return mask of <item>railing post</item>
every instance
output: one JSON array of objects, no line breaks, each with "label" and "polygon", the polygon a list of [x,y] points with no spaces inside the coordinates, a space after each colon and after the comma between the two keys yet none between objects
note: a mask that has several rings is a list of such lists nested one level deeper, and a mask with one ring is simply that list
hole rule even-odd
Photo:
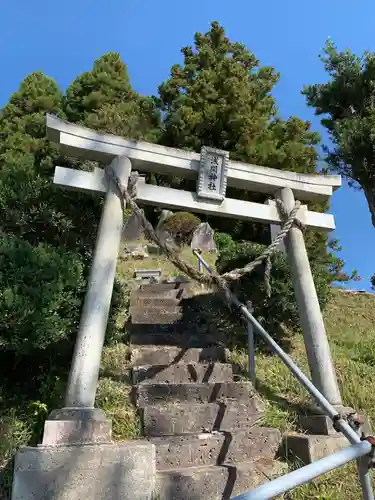
[{"label": "railing post", "polygon": [[[285,240],[286,251],[291,270],[293,286],[298,307],[302,327],[309,366],[313,383],[332,405],[341,406],[342,401],[337,381],[321,311],[310,266],[302,231],[297,227],[292,227]],[[283,188],[276,193],[276,197],[282,201],[288,214],[295,207],[295,200],[291,188]]]},{"label": "railing post", "polygon": [[[256,383],[255,368],[255,354],[254,333],[254,329],[253,325],[250,321],[246,321],[247,325],[248,341],[248,352],[249,374],[250,380],[252,381],[254,388]],[[251,301],[247,301],[246,306],[248,311],[252,314],[254,310]]]}]

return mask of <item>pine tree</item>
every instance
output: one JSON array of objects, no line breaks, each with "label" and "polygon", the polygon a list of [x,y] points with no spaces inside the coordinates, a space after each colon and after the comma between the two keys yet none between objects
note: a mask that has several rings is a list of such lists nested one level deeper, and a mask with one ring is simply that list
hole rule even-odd
[{"label": "pine tree", "polygon": [[327,154],[326,160],[330,168],[346,177],[351,185],[358,187],[363,191],[367,201],[373,226],[375,227],[375,98],[374,90],[375,86],[375,53],[366,52],[360,58],[348,50],[340,52],[330,39],[320,57],[330,80],[326,83],[307,86],[303,92],[307,99],[307,103],[314,108],[317,115],[323,115],[321,123],[328,131],[333,147],[324,147]]},{"label": "pine tree", "polygon": [[92,70],[77,77],[67,90],[66,94],[65,105],[66,114],[69,121],[81,123],[93,129],[114,134],[133,139],[142,139],[154,141],[158,133],[159,121],[159,113],[156,111],[152,99],[141,96],[132,89],[127,69],[119,54],[110,52],[95,61]]},{"label": "pine tree", "polygon": [[[276,103],[272,91],[280,76],[273,68],[261,66],[255,56],[241,43],[232,42],[226,35],[223,27],[214,21],[206,34],[196,33],[193,47],[184,47],[181,51],[183,55],[183,63],[172,66],[170,78],[159,86],[159,95],[156,101],[163,114],[163,132],[160,140],[164,145],[200,152],[203,145],[229,150],[231,159],[275,168],[303,173],[313,173],[317,171],[319,135],[311,130],[311,123],[294,117],[284,120],[278,116]],[[340,275],[343,263],[331,255],[327,247],[327,236],[308,230],[306,240],[312,264],[327,283]],[[267,245],[270,240],[269,227],[262,225],[222,219],[207,217],[212,227],[221,232],[228,233],[236,240],[246,240]],[[265,195],[228,188],[227,196],[263,203],[266,199]],[[175,187],[196,189],[193,183],[177,179],[168,181]],[[312,210],[325,211],[328,207],[328,203],[309,205]]]}]

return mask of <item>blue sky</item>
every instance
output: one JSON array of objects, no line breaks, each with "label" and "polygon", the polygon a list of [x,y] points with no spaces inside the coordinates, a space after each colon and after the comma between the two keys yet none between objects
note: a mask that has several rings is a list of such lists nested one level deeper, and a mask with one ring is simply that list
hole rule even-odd
[{"label": "blue sky", "polygon": [[[329,35],[341,49],[348,47],[358,53],[368,50],[375,51],[374,23],[375,17],[375,2],[371,0],[352,1],[340,0],[305,2],[290,0],[251,1],[247,0],[190,0],[186,2],[171,0],[108,0],[104,2],[97,0],[67,0],[63,2],[19,0],[0,0],[0,58],[2,73],[0,88],[0,106],[4,105],[26,75],[33,71],[40,70],[53,77],[63,89],[80,73],[90,69],[94,60],[107,51],[119,51],[128,66],[133,85],[137,91],[147,94],[155,93],[157,85],[168,77],[170,67],[181,60],[179,49],[185,45],[191,45],[195,31],[207,32],[211,20],[217,20],[224,25],[229,36],[234,40],[243,42],[252,50],[264,65],[273,65],[281,74],[281,79],[275,91],[280,112],[284,117],[295,115],[312,121],[316,130],[325,135],[312,111],[307,107],[300,91],[305,84],[323,82],[326,78],[318,56]],[[372,256],[375,245],[375,230],[371,226],[369,213],[363,194],[344,186],[332,198],[332,210],[336,218],[336,234],[343,247],[342,257],[346,260],[348,270],[357,268],[363,278],[362,282],[350,284],[351,288],[369,288],[369,278],[375,271],[375,260]]]}]

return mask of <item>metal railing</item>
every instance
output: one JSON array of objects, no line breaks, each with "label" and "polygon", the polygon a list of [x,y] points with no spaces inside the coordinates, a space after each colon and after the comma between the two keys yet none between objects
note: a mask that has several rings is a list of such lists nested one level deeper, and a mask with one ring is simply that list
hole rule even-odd
[{"label": "metal railing", "polygon": [[[350,442],[351,446],[331,455],[271,481],[251,491],[236,497],[231,500],[268,500],[306,483],[317,477],[352,461],[357,460],[358,473],[362,491],[362,499],[367,500],[375,500],[371,480],[370,465],[374,452],[374,448],[370,441],[360,437],[355,429],[347,422],[343,418],[293,361],[272,338],[255,318],[252,314],[251,303],[246,306],[232,293],[229,300],[238,308],[248,325],[249,363],[249,371],[251,379],[255,381],[254,334],[253,328],[279,357],[299,382],[309,393],[325,414],[333,421],[335,425]],[[215,272],[196,249],[192,251],[201,265],[210,273]]]}]

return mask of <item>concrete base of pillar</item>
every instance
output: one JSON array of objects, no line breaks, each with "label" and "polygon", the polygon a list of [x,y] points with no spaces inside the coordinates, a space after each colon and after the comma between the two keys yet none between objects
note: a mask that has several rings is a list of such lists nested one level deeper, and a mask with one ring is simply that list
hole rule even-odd
[{"label": "concrete base of pillar", "polygon": [[13,483],[12,500],[79,500],[83,499],[98,500],[116,500],[120,499],[145,500],[150,500],[154,499],[155,477],[155,450],[154,445],[146,441],[130,441],[125,443],[102,445],[43,447],[22,447],[16,454]]},{"label": "concrete base of pillar", "polygon": [[[299,418],[299,424],[301,428],[306,432],[310,434],[321,435],[343,435],[337,432],[333,427],[332,419],[323,414],[313,413],[309,415],[301,415]],[[369,419],[367,416],[360,414],[358,417],[362,423],[361,430],[367,435],[371,434],[371,424]],[[349,407],[335,407],[336,410],[345,414],[355,413],[355,410]]]},{"label": "concrete base of pillar", "polygon": [[348,440],[340,434],[335,436],[321,435],[288,434],[284,436],[283,445],[284,453],[286,457],[291,458],[295,457],[304,464],[309,464],[343,449],[350,444]]},{"label": "concrete base of pillar", "polygon": [[63,409],[53,410],[45,423],[42,446],[48,446],[96,444],[100,444],[111,443],[112,429],[112,424],[111,420],[107,419],[104,412],[98,409],[90,409],[80,408],[78,409],[64,408]]}]

